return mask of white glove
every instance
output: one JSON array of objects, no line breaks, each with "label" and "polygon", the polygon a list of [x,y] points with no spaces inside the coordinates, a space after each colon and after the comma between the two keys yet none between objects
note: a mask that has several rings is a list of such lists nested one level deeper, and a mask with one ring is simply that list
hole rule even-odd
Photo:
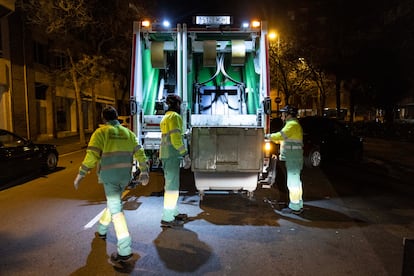
[{"label": "white glove", "polygon": [[270,134],[265,134],[264,138],[270,140],[271,138],[271,134],[269,133]]},{"label": "white glove", "polygon": [[83,176],[79,174],[78,174],[74,181],[74,186],[75,190],[77,190],[81,181],[84,177],[85,176]]},{"label": "white glove", "polygon": [[184,157],[183,161],[183,165],[184,169],[188,169],[191,168],[191,160],[188,154],[187,153]]},{"label": "white glove", "polygon": [[138,182],[142,183],[141,184],[141,185],[146,186],[149,182],[149,176],[148,172],[141,172],[138,178]]}]

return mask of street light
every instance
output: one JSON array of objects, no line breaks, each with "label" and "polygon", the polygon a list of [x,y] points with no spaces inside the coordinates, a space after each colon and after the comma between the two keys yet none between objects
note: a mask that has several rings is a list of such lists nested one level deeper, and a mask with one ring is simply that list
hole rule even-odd
[{"label": "street light", "polygon": [[[270,31],[268,35],[269,41],[274,42],[272,41],[276,41],[276,53],[277,59],[279,59],[280,49],[280,37],[276,31]],[[277,85],[276,89],[277,95],[275,99],[275,101],[277,105],[277,114],[279,111],[279,104],[281,103],[281,99],[279,93],[279,85]],[[276,74],[277,84],[278,82],[278,70],[280,69],[276,68]]]},{"label": "street light", "polygon": [[275,40],[277,36],[277,33],[273,31],[271,32],[270,32],[268,36],[270,40]]}]

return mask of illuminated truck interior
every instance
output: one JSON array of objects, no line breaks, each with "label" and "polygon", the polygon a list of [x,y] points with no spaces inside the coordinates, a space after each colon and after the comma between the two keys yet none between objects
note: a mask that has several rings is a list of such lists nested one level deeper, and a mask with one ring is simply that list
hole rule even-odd
[{"label": "illuminated truck interior", "polygon": [[[177,24],[176,28],[166,28],[160,24],[137,23],[135,27],[131,93],[132,110],[134,114],[133,128],[156,167],[160,162],[157,158],[161,135],[159,125],[165,111],[163,100],[170,93],[174,93],[182,97],[182,114],[185,128],[189,134],[188,141],[190,153],[193,161],[192,168],[200,192],[211,189],[228,189],[232,190],[245,189],[251,192],[257,187],[257,173],[261,170],[263,161],[262,150],[263,136],[266,125],[263,103],[268,96],[267,49],[264,29],[258,24],[254,27],[243,26],[235,27],[230,24],[230,18],[195,18],[205,24],[188,27],[184,24]],[[211,179],[218,185],[214,187],[210,185]],[[248,180],[250,184],[242,184]]]}]

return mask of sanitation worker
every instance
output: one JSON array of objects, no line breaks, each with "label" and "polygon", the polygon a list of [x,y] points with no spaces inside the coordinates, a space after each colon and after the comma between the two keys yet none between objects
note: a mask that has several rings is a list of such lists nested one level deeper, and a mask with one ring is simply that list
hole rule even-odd
[{"label": "sanitation worker", "polygon": [[282,213],[288,213],[299,214],[303,212],[303,204],[302,193],[303,195],[301,176],[301,171],[303,167],[303,130],[297,119],[298,109],[292,105],[288,105],[281,109],[280,108],[281,115],[284,125],[280,131],[265,135],[265,138],[269,139],[274,142],[280,144],[280,154],[279,159],[283,162],[286,169],[286,176],[287,186],[289,193],[289,202],[288,207],[282,209]]},{"label": "sanitation worker", "polygon": [[160,158],[162,162],[165,182],[163,212],[161,222],[161,227],[171,227],[182,226],[184,222],[188,217],[186,214],[180,214],[177,205],[179,197],[180,177],[180,164],[182,159],[184,162],[184,168],[187,169],[191,167],[191,160],[183,140],[184,131],[182,118],[180,114],[182,101],[178,95],[170,94],[166,98],[166,103],[169,107],[160,123],[160,127],[162,135],[160,149]]},{"label": "sanitation worker", "polygon": [[132,241],[128,229],[126,220],[123,212],[121,197],[123,192],[131,179],[131,173],[134,159],[138,161],[141,172],[138,181],[144,185],[148,184],[149,178],[148,172],[147,159],[143,149],[139,144],[135,134],[127,128],[122,126],[117,119],[118,115],[116,109],[111,106],[103,108],[102,115],[105,125],[99,128],[92,134],[91,139],[86,150],[86,155],[82,163],[77,177],[74,182],[75,189],[77,189],[81,180],[85,177],[88,172],[98,164],[98,172],[99,182],[103,183],[105,193],[107,201],[107,207],[104,211],[100,219],[98,226],[98,236],[105,240],[109,224],[113,222],[114,227],[117,239],[117,251],[111,255],[111,261],[115,264],[121,264],[125,262],[129,262],[133,256],[131,246]]}]

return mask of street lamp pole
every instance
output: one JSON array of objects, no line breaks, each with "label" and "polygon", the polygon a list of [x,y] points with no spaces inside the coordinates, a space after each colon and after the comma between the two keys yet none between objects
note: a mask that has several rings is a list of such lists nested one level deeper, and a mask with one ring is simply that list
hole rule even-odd
[{"label": "street lamp pole", "polygon": [[275,71],[276,77],[276,87],[277,95],[275,99],[275,101],[277,105],[277,113],[279,113],[279,105],[281,102],[279,84],[278,86],[279,80],[279,72],[278,63],[280,62],[279,58],[280,52],[280,37],[275,31],[269,33],[269,40],[271,41],[275,41],[276,39],[276,73]]}]

